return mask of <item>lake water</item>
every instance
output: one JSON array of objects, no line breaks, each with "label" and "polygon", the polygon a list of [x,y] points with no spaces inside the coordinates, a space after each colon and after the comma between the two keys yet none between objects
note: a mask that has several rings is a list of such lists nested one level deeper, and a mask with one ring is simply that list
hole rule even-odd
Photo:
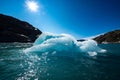
[{"label": "lake water", "polygon": [[33,45],[34,44],[26,43],[1,43],[0,46],[0,80],[120,80],[120,44],[102,44],[98,45],[99,47],[107,50],[107,52],[103,53],[97,53],[97,55],[93,56],[88,55],[86,52],[73,52],[75,48],[68,50],[66,54],[71,53],[76,55],[69,55],[71,56],[64,55],[66,52],[62,51],[58,53],[60,54],[61,53],[62,55],[53,55],[57,52],[52,52],[51,56],[50,53],[46,52],[24,52],[24,50],[25,50]]}]

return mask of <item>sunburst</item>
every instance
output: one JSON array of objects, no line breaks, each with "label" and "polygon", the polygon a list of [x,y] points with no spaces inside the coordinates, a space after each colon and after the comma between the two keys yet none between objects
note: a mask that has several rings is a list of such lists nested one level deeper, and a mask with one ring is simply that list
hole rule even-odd
[{"label": "sunburst", "polygon": [[37,2],[36,1],[32,1],[28,0],[24,3],[26,3],[26,7],[32,12],[38,12],[39,6]]}]

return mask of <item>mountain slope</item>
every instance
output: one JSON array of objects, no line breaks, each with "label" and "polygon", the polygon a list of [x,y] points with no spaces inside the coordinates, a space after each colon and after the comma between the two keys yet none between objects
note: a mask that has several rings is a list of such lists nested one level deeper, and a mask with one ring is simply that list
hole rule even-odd
[{"label": "mountain slope", "polygon": [[34,42],[37,37],[42,33],[41,31],[34,27],[30,24],[24,21],[22,21],[13,17],[1,14],[0,15],[0,42]]},{"label": "mountain slope", "polygon": [[98,36],[95,38],[93,39],[99,43],[120,43],[120,30],[113,30],[115,31],[111,31],[102,35]]}]

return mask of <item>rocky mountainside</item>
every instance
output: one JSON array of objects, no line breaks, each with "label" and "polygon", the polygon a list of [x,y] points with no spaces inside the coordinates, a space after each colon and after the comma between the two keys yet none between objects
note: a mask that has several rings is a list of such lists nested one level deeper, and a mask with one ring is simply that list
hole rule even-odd
[{"label": "rocky mountainside", "polygon": [[30,24],[24,21],[22,21],[13,17],[1,14],[0,15],[0,42],[34,42],[35,40],[42,32],[38,29],[34,27]]},{"label": "rocky mountainside", "polygon": [[99,43],[120,43],[120,30],[115,30],[110,32],[109,32],[99,36],[93,39]]}]

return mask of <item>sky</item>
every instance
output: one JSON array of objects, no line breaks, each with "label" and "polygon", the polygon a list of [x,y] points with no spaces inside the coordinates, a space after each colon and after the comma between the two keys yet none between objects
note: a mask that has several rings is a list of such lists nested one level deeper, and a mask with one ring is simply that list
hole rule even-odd
[{"label": "sky", "polygon": [[57,34],[66,33],[72,35],[77,39],[90,37],[93,36],[111,31],[113,30],[120,29],[120,0],[0,0],[0,13],[3,14],[12,16],[21,20],[29,22],[31,24],[37,28],[38,28],[43,32],[49,32]]}]

